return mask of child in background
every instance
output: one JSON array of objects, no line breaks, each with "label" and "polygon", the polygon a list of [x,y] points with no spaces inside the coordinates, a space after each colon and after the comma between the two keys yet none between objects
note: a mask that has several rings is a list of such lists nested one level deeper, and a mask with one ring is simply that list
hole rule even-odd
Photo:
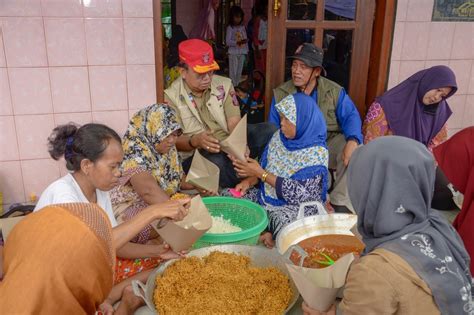
[{"label": "child in background", "polygon": [[253,36],[252,40],[254,47],[255,67],[262,73],[266,74],[266,60],[267,46],[268,20],[267,16],[268,6],[268,1],[262,1],[259,1],[256,7],[256,16],[254,24]]},{"label": "child in background", "polygon": [[245,60],[248,53],[247,36],[245,26],[243,25],[244,13],[240,7],[236,6],[232,6],[230,10],[229,23],[226,33],[226,45],[228,46],[229,62],[229,76],[234,86],[239,84]]},{"label": "child in background", "polygon": [[238,87],[235,87],[235,91],[238,97],[241,104],[244,105],[248,105],[248,108],[251,109],[256,109],[258,105],[256,101],[252,98],[251,97],[249,93],[245,89],[240,86],[236,86]]}]

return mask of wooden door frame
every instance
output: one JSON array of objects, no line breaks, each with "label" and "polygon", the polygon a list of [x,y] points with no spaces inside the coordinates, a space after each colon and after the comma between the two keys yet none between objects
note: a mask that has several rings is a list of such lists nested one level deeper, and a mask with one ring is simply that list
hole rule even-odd
[{"label": "wooden door frame", "polygon": [[366,100],[366,107],[362,113],[364,117],[368,108],[376,96],[380,95],[387,89],[393,40],[396,16],[397,0],[376,0],[376,9],[372,35],[372,38],[368,79],[367,83]]},{"label": "wooden door frame", "polygon": [[[393,34],[396,5],[396,0],[376,0],[373,10],[369,7],[364,10],[362,6],[357,6],[356,13],[356,20],[349,22],[324,22],[332,29],[347,29],[347,26],[353,27],[364,18],[371,18],[371,12],[375,13],[372,29],[372,39],[358,51],[353,52],[351,64],[351,91],[362,89],[366,92],[362,93],[354,100],[362,117],[364,117],[368,106],[375,96],[382,93],[386,87]],[[281,47],[281,49],[275,49],[267,53],[267,65],[284,64],[286,41],[285,37],[287,28],[314,28],[318,23],[314,21],[289,21],[281,22],[279,15],[286,14],[288,7],[288,0],[270,0],[268,10],[269,29],[268,34],[269,47]],[[268,66],[266,72],[267,82],[265,91],[266,105],[266,116],[267,116],[273,93],[273,89],[282,83],[284,67],[280,67],[276,72],[274,67]],[[321,46],[323,35],[323,29],[318,29],[315,33],[316,44]],[[354,81],[353,77],[359,69],[368,69],[368,73],[364,73],[361,80]],[[318,6],[316,14],[317,20],[321,20],[324,15],[324,3]],[[353,42],[360,40],[363,33],[371,30],[360,29],[354,34]],[[281,5],[276,18],[274,14],[274,4],[278,1]],[[325,0],[317,0],[322,3]]]},{"label": "wooden door frame", "polygon": [[163,61],[163,37],[161,17],[161,0],[153,0],[153,21],[154,43],[155,65],[155,73],[156,91],[157,103],[162,103],[164,100],[164,88]]}]

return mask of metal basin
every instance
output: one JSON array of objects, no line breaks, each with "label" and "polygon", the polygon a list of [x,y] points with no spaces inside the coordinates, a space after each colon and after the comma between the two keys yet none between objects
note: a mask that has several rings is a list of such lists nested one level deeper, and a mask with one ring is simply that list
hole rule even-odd
[{"label": "metal basin", "polygon": [[[191,251],[187,256],[204,257],[214,251],[218,251],[245,255],[251,257],[251,265],[259,267],[267,267],[271,266],[275,267],[288,276],[290,283],[290,287],[293,293],[293,295],[285,312],[286,313],[293,307],[299,296],[298,291],[286,268],[283,258],[275,249],[271,250],[261,246],[233,245],[221,245],[217,246],[206,247]],[[149,309],[155,313],[153,314],[158,314],[153,301],[153,295],[155,288],[155,280],[157,276],[162,274],[166,268],[172,264],[175,260],[170,260],[159,267],[150,275],[145,285],[139,281],[135,280],[132,283],[134,293],[145,301]]]},{"label": "metal basin", "polygon": [[355,235],[350,231],[357,222],[357,215],[349,214],[343,214],[338,214],[316,215],[302,218],[286,226],[281,230],[276,239],[276,247],[279,253],[283,255],[290,246],[298,243],[303,240],[314,236],[328,234],[334,234]]}]

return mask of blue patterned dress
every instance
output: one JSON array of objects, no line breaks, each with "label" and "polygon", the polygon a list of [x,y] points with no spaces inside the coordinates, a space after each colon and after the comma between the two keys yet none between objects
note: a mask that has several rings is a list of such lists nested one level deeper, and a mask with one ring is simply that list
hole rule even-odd
[{"label": "blue patterned dress", "polygon": [[[269,219],[269,230],[275,238],[282,228],[296,219],[301,203],[317,201],[323,204],[326,200],[328,169],[328,151],[326,145],[326,124],[322,114],[313,98],[301,93],[289,95],[276,105],[277,111],[296,126],[296,136],[292,139],[287,139],[280,130],[275,133],[266,148],[262,156],[261,165],[267,172],[277,176],[275,188],[267,183],[260,183],[258,187],[251,188],[244,197],[260,204],[266,209]],[[307,206],[305,210],[305,216],[318,214],[317,206]],[[229,195],[228,190],[224,190],[222,195]]]}]

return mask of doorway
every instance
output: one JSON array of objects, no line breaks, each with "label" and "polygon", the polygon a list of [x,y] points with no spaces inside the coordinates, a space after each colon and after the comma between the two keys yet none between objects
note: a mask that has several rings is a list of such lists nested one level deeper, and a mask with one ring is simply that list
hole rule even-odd
[{"label": "doorway", "polygon": [[311,42],[324,49],[324,60],[323,64],[327,72],[327,77],[344,87],[348,92],[361,114],[365,113],[366,101],[366,94],[372,31],[375,9],[375,0],[289,0],[285,1],[273,0],[269,9],[269,31],[268,48],[272,53],[268,55],[267,63],[273,66],[267,70],[267,85],[266,89],[267,103],[271,101],[272,90],[283,82],[291,78],[291,64],[287,57],[293,55],[298,46],[305,42]]},{"label": "doorway", "polygon": [[[324,65],[328,73],[327,77],[345,87],[363,118],[367,106],[373,97],[384,91],[388,68],[394,22],[395,5],[393,0],[268,0],[268,44],[267,65],[272,65],[266,69],[265,103],[267,111],[271,102],[272,90],[289,78],[289,63],[285,57],[291,56],[299,45],[304,42],[312,42],[325,50]],[[163,0],[153,0],[155,28],[155,54],[158,102],[163,100],[163,69],[162,21],[161,17]],[[192,1],[170,0],[170,7],[166,12],[171,12],[172,20],[176,21],[177,10],[190,10],[190,3],[204,5],[205,1],[201,0]],[[234,4],[243,4],[245,1],[221,1],[222,8]],[[223,27],[216,24],[216,33],[223,32]],[[186,4],[187,9],[179,4]]]}]

